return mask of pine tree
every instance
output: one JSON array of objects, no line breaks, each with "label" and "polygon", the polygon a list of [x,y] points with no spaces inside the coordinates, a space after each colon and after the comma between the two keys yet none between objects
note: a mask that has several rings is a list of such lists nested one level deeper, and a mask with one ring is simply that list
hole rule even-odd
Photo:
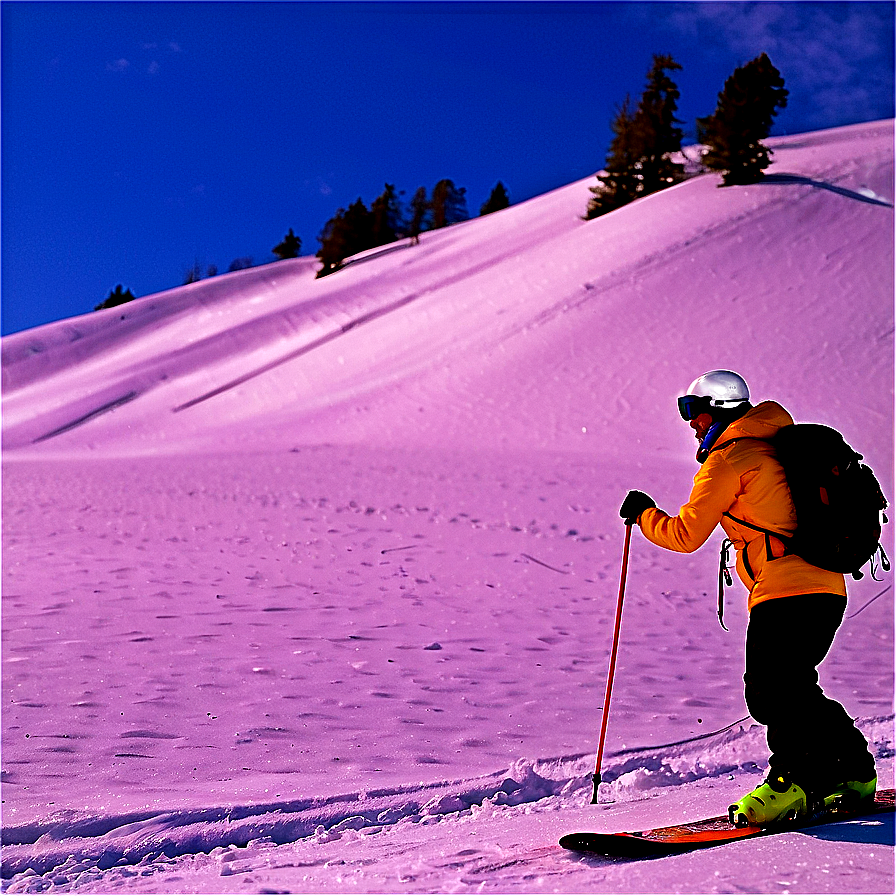
[{"label": "pine tree", "polygon": [[456,187],[451,179],[443,179],[438,182],[433,190],[431,201],[432,219],[432,228],[437,229],[466,220],[468,216],[465,197],[466,189]]},{"label": "pine tree", "polygon": [[291,227],[288,233],[280,243],[272,249],[273,254],[282,260],[299,257],[301,246],[301,240],[295,235]]},{"label": "pine tree", "polygon": [[670,156],[681,150],[682,131],[676,125],[681,123],[675,117],[680,90],[666,72],[681,70],[681,66],[669,55],[655,55],[644,92],[635,115],[634,125],[637,137],[641,144],[640,175],[641,183],[638,195],[649,195],[682,179],[684,175],[683,166],[672,162]]},{"label": "pine tree", "polygon": [[631,99],[627,96],[611,126],[614,134],[603,172],[598,175],[599,184],[591,189],[593,195],[584,218],[591,219],[627,204],[635,199],[656,192],[684,178],[684,166],[671,162],[671,154],[681,150],[682,131],[676,125],[680,123],[675,117],[680,91],[667,72],[682,69],[670,55],[654,55],[643,94],[635,111],[631,112]]},{"label": "pine tree", "polygon": [[373,236],[373,217],[360,197],[346,209],[344,220],[346,231],[347,257],[353,255],[370,248],[374,245]]},{"label": "pine tree", "polygon": [[201,267],[198,260],[184,273],[183,285],[187,285],[198,282],[202,279]]},{"label": "pine tree", "polygon": [[480,207],[480,217],[509,207],[510,203],[508,195],[503,183],[499,181],[492,191],[487,201]]},{"label": "pine tree", "polygon": [[320,278],[334,272],[342,267],[343,260],[348,256],[346,235],[347,231],[345,223],[345,209],[339,208],[332,218],[328,220],[318,237],[321,246],[316,255],[322,261],[322,266],[316,276]]},{"label": "pine tree", "polygon": [[135,297],[130,289],[124,290],[122,284],[118,284],[110,293],[108,297],[100,304],[96,306],[94,310],[101,310],[118,306],[128,302],[133,301]]},{"label": "pine tree", "polygon": [[410,205],[411,217],[408,226],[408,236],[410,236],[413,244],[419,243],[419,237],[421,232],[426,229],[427,221],[431,208],[430,203],[427,197],[427,191],[425,187],[420,187],[415,193],[411,200]]},{"label": "pine tree", "polygon": [[318,278],[334,272],[342,267],[345,259],[374,245],[373,240],[372,214],[366,207],[360,197],[347,209],[339,209],[334,217],[329,220],[318,238],[322,245],[316,256],[322,260],[322,267],[317,274]]},{"label": "pine tree", "polygon": [[765,169],[770,165],[770,151],[760,142],[769,136],[773,120],[780,108],[786,107],[788,92],[784,87],[784,79],[766,54],[763,54],[738,69],[726,80],[723,91],[719,93],[717,107],[713,115],[697,120],[698,139],[709,148],[703,158],[704,165],[711,170],[723,172],[722,186],[756,183],[763,178]]},{"label": "pine tree", "polygon": [[379,246],[391,243],[397,239],[401,224],[401,211],[395,186],[387,183],[383,192],[373,203],[370,210],[371,218],[371,234],[372,246]]},{"label": "pine tree", "polygon": [[589,201],[585,217],[588,221],[632,202],[637,197],[639,184],[638,167],[640,160],[640,146],[634,127],[634,117],[630,110],[631,98],[627,96],[617,114],[611,126],[614,136],[611,141],[604,171],[598,175],[598,185],[589,188],[593,195]]}]

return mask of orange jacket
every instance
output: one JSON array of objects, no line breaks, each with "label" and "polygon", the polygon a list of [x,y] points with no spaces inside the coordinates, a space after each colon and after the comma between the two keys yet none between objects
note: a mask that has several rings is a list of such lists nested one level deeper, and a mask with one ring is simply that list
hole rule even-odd
[{"label": "orange jacket", "polygon": [[796,523],[795,510],[782,468],[773,455],[772,445],[766,441],[782,427],[794,423],[787,411],[776,402],[766,401],[756,406],[726,428],[695,477],[691,496],[675,517],[655,508],[647,508],[637,520],[646,538],[655,544],[671,550],[689,553],[703,545],[719,523],[737,551],[737,573],[749,591],[748,608],[771,598],[802,594],[824,593],[846,596],[845,580],[842,574],[819,569],[793,554],[785,555],[782,541],[741,525],[724,515],[726,511],[735,517],[763,528],[788,534],[794,531]]}]

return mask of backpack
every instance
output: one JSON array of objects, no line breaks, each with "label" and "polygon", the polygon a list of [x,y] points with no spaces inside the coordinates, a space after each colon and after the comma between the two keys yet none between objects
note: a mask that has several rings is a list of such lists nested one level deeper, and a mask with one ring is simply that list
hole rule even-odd
[{"label": "backpack", "polygon": [[[870,560],[872,577],[876,578],[874,556],[880,552],[880,566],[887,572],[890,568],[889,560],[880,542],[883,523],[889,522],[883,513],[888,503],[872,470],[860,462],[863,456],[852,449],[837,430],[820,424],[794,424],[783,427],[769,440],[784,471],[796,511],[797,527],[792,535],[784,535],[755,525],[726,513],[735,522],[784,542],[786,553],[796,554],[814,566],[831,571],[850,574],[856,579],[863,578],[860,567]],[[720,620],[723,573],[726,583],[731,584],[726,569],[720,571]],[[722,566],[726,567],[727,552],[723,544]]]}]

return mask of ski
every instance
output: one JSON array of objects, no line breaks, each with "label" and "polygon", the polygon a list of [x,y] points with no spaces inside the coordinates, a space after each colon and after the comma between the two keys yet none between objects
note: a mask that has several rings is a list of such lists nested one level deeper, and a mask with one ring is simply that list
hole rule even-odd
[{"label": "ski", "polygon": [[730,823],[727,816],[719,816],[686,823],[635,832],[596,833],[590,832],[569,833],[559,840],[560,846],[571,851],[611,857],[639,858],[653,856],[670,855],[747,839],[783,833],[822,824],[883,813],[892,813],[896,804],[896,790],[887,789],[876,792],[874,801],[858,806],[836,805],[814,815],[786,824],[765,827],[751,826],[738,827]]}]

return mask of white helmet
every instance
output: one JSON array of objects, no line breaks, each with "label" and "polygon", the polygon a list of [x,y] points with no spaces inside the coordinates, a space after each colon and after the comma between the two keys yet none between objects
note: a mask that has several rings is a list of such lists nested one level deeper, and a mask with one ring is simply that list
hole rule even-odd
[{"label": "white helmet", "polygon": [[[712,370],[702,375],[692,382],[686,395],[679,399],[679,409],[683,418],[688,421],[699,413],[700,408],[736,408],[749,402],[750,395],[747,383],[739,374],[728,370]],[[693,402],[694,398],[703,400],[702,402]]]}]

